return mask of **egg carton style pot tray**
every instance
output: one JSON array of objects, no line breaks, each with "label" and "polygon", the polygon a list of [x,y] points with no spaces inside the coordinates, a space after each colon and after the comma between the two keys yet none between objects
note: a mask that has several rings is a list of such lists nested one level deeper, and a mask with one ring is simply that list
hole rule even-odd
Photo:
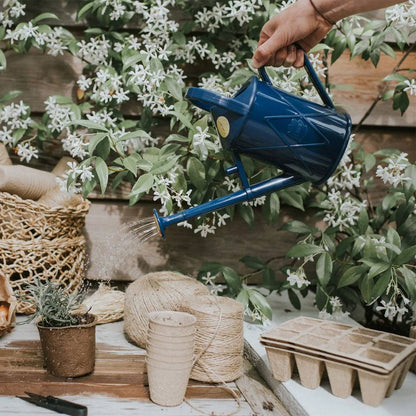
[{"label": "egg carton style pot tray", "polygon": [[288,321],[278,327],[264,332],[261,336],[261,342],[265,344],[278,343],[280,348],[291,348],[300,352],[312,355],[324,355],[326,359],[331,359],[348,364],[352,363],[360,367],[370,369],[379,373],[389,373],[405,360],[416,353],[416,340],[406,337],[379,331],[372,330],[334,322],[305,317],[300,317]]}]

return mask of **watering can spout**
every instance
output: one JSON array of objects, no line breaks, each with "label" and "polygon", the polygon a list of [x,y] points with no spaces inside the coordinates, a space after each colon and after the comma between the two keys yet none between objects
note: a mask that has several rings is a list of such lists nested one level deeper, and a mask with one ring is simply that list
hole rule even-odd
[{"label": "watering can spout", "polygon": [[154,220],[160,236],[163,238],[165,237],[165,228],[171,225],[175,224],[216,211],[241,202],[248,201],[288,187],[300,184],[305,181],[303,178],[292,176],[279,176],[279,177],[264,181],[253,185],[236,192],[188,209],[175,214],[170,215],[166,217],[160,217],[155,209],[153,213]]}]

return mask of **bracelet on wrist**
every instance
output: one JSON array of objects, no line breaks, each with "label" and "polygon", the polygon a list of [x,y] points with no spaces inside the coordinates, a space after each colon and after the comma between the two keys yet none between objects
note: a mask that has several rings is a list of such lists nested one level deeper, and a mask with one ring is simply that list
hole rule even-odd
[{"label": "bracelet on wrist", "polygon": [[323,18],[326,22],[332,26],[335,25],[335,22],[333,22],[329,19],[320,11],[319,10],[314,3],[313,0],[309,0],[316,13]]}]

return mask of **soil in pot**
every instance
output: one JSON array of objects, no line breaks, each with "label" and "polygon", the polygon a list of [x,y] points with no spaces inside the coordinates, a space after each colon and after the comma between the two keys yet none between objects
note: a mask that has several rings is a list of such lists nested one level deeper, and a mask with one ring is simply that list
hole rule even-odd
[{"label": "soil in pot", "polygon": [[64,377],[79,377],[93,372],[95,361],[95,329],[97,318],[93,315],[80,316],[80,324],[63,327],[46,327],[39,324],[37,326],[39,331],[45,365],[48,372],[55,376]]}]

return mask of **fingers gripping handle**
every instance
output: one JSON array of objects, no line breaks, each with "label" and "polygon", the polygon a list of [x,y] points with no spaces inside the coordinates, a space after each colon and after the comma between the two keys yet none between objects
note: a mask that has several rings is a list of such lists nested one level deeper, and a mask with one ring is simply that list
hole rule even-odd
[{"label": "fingers gripping handle", "polygon": [[[306,53],[304,51],[304,67],[310,79],[324,104],[332,108],[336,108],[335,107],[323,84],[321,82],[317,74],[308,58]],[[272,84],[270,78],[266,72],[265,67],[263,67],[258,70],[263,81]]]}]

